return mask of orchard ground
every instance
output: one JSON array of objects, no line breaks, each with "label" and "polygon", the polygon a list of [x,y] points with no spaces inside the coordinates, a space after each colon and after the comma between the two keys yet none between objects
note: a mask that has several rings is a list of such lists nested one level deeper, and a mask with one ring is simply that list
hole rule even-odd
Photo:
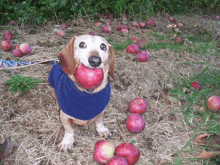
[{"label": "orchard ground", "polygon": [[[172,88],[176,87],[188,77],[201,73],[208,65],[215,70],[219,70],[220,64],[220,36],[220,21],[213,20],[211,16],[174,16],[177,21],[184,24],[183,28],[178,30],[166,26],[171,24],[167,17],[152,17],[156,22],[156,27],[150,27],[143,29],[131,27],[131,21],[127,20],[130,29],[128,34],[124,34],[116,30],[118,23],[123,22],[122,18],[115,19],[110,26],[112,31],[109,35],[100,31],[104,24],[95,27],[92,19],[84,18],[82,23],[77,26],[73,25],[73,21],[71,20],[64,22],[69,27],[73,27],[73,32],[67,32],[64,37],[59,37],[53,32],[55,21],[48,22],[41,26],[30,25],[16,26],[13,27],[5,26],[0,27],[2,41],[3,39],[4,31],[10,28],[14,34],[12,41],[13,46],[19,45],[24,42],[29,44],[32,49],[32,53],[18,59],[24,61],[42,61],[48,59],[55,59],[60,50],[66,45],[74,35],[78,35],[87,34],[91,32],[104,37],[115,47],[116,65],[115,69],[116,81],[110,79],[112,90],[110,102],[107,106],[104,119],[104,123],[110,130],[113,134],[109,140],[116,146],[124,142],[133,142],[141,150],[141,155],[137,165],[166,164],[174,164],[178,163],[196,165],[214,163],[216,159],[195,159],[204,147],[200,145],[195,141],[194,137],[205,131],[197,126],[201,119],[188,116],[189,125],[184,118],[187,102],[184,98],[180,97],[179,101],[175,100],[171,92]],[[0,82],[0,143],[3,143],[5,138],[11,137],[14,146],[12,153],[8,155],[2,160],[3,165],[10,164],[81,164],[86,165],[99,164],[93,160],[94,144],[99,140],[103,139],[97,135],[94,123],[84,127],[74,126],[75,135],[75,142],[71,152],[62,152],[57,146],[63,138],[64,133],[64,129],[60,121],[59,113],[52,95],[53,91],[47,81],[49,69],[47,65],[37,65],[19,69],[12,69],[0,70],[1,77]],[[127,131],[126,126],[126,119],[129,114],[128,108],[129,102],[137,97],[141,97],[145,99],[148,105],[148,110],[143,116],[146,122],[146,126],[144,131],[138,134],[133,134]],[[36,87],[26,92],[19,91],[14,93],[9,92],[9,87],[3,83],[10,79],[11,75],[19,74],[25,77],[37,78],[45,82],[37,84]],[[136,61],[136,56],[126,52],[127,42],[132,35],[140,41],[147,40],[147,42],[142,50],[148,50],[150,54],[150,58],[148,62],[144,63]],[[16,60],[11,53],[0,50],[0,59],[7,59]],[[182,43],[176,45],[175,41],[179,36],[183,39]],[[218,33],[218,40],[214,40],[213,33]],[[220,114],[216,113],[218,119],[218,123]]]}]

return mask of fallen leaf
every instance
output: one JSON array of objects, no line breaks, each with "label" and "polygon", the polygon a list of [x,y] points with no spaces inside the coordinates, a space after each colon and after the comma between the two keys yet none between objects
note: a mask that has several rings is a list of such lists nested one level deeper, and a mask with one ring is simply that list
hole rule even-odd
[{"label": "fallen leaf", "polygon": [[[199,155],[195,158],[211,158],[216,156],[216,154],[210,151],[203,150],[200,154],[201,155]],[[220,155],[220,152],[219,153]]]}]

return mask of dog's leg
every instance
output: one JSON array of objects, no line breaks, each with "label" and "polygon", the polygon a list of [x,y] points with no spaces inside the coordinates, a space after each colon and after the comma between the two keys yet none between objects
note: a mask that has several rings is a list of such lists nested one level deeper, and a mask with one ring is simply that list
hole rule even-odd
[{"label": "dog's leg", "polygon": [[59,145],[60,149],[65,151],[66,153],[67,149],[71,149],[74,142],[74,131],[72,125],[72,119],[69,119],[67,115],[66,115],[61,109],[60,114],[61,121],[64,127],[65,131],[64,137],[60,144]]},{"label": "dog's leg", "polygon": [[103,119],[104,112],[103,112],[101,113],[97,116],[97,117],[95,121],[96,127],[96,129],[99,135],[106,138],[110,136],[111,136],[111,134],[108,129],[108,128],[104,126],[102,119]]}]

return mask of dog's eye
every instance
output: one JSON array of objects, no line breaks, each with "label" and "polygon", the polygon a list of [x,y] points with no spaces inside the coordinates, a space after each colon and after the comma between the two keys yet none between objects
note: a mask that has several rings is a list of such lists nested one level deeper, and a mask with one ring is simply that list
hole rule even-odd
[{"label": "dog's eye", "polygon": [[106,51],[107,49],[107,47],[103,42],[100,46],[101,50]]},{"label": "dog's eye", "polygon": [[86,42],[81,42],[79,45],[80,48],[86,48],[88,46],[84,43]]}]

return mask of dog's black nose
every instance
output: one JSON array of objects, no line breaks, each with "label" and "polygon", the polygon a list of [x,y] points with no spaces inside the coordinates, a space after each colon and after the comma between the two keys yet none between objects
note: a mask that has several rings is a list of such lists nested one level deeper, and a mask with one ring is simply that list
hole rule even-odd
[{"label": "dog's black nose", "polygon": [[94,56],[90,56],[88,62],[89,60],[89,64],[93,67],[97,67],[100,66],[100,65],[102,61],[100,57]]}]

